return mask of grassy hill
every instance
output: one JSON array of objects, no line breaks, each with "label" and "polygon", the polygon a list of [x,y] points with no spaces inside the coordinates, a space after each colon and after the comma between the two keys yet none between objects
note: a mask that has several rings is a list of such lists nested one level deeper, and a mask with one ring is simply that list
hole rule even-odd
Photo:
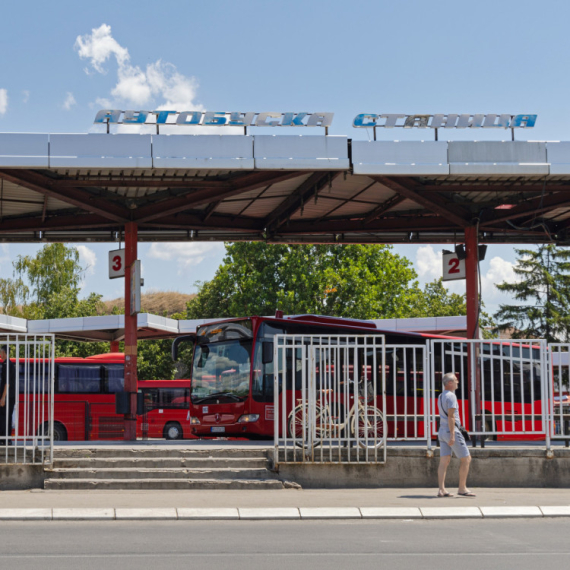
[{"label": "grassy hill", "polygon": [[[175,313],[185,312],[187,302],[196,296],[195,294],[187,294],[171,291],[160,291],[149,293],[143,293],[141,299],[141,306],[142,312],[150,313],[160,315],[164,315],[169,316]],[[106,314],[110,314],[114,306],[124,308],[124,298],[121,297],[116,299],[104,301],[106,310]]]}]

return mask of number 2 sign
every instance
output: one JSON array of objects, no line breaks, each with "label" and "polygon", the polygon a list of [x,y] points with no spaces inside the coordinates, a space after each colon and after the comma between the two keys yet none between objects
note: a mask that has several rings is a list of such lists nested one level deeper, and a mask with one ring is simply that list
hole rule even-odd
[{"label": "number 2 sign", "polygon": [[465,260],[459,260],[458,257],[453,251],[449,253],[443,253],[442,257],[443,261],[443,281],[457,280],[466,278]]},{"label": "number 2 sign", "polygon": [[109,278],[112,279],[126,276],[125,275],[125,249],[109,251]]}]

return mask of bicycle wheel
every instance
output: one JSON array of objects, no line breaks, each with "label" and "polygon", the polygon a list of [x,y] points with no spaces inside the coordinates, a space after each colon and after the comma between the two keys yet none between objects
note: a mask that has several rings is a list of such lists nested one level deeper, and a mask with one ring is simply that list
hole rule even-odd
[{"label": "bicycle wheel", "polygon": [[358,439],[360,447],[373,449],[383,447],[385,443],[384,436],[384,418],[383,414],[378,408],[372,407],[367,407],[366,413],[362,406],[358,411],[358,416],[353,418],[352,431],[355,437],[358,433]]},{"label": "bicycle wheel", "polygon": [[[308,439],[310,434],[309,417],[309,409],[308,404],[300,404],[289,414],[288,421],[288,437],[295,440],[295,445],[305,448],[309,447]],[[318,407],[315,413],[316,424],[315,433],[315,439],[313,442],[313,447],[318,447],[321,443],[321,411]]]}]

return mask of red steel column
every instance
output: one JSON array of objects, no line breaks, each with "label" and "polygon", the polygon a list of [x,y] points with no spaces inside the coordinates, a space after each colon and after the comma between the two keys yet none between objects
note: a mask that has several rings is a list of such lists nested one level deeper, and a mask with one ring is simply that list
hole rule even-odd
[{"label": "red steel column", "polygon": [[131,268],[137,257],[137,247],[138,235],[136,223],[130,222],[125,224],[125,341],[125,391],[130,393],[131,411],[135,413],[126,414],[124,420],[125,427],[124,436],[124,440],[128,441],[132,441],[136,440],[136,394],[138,388],[137,383],[137,314],[131,316]]},{"label": "red steel column", "polygon": [[119,352],[120,344],[121,343],[117,340],[114,340],[110,341],[110,353],[114,353]]},{"label": "red steel column", "polygon": [[479,338],[479,318],[478,263],[478,242],[477,227],[467,227],[465,231],[466,259],[466,298],[467,320],[467,338],[475,339]]},{"label": "red steel column", "polygon": [[[466,300],[467,322],[467,339],[479,339],[479,298],[478,235],[477,228],[474,226],[466,228],[465,233],[466,259]],[[478,346],[472,346],[468,351],[468,384],[470,427],[471,431],[475,427],[477,431],[481,431],[480,409],[480,386],[479,351]],[[474,418],[472,412],[471,401],[474,396]],[[476,445],[476,440],[474,436],[472,445]]]}]

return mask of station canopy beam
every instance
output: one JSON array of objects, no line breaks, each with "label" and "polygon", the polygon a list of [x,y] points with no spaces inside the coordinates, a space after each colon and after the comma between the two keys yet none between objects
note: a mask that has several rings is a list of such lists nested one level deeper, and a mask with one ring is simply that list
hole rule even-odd
[{"label": "station canopy beam", "polygon": [[139,241],[263,241],[274,243],[455,243],[464,240],[466,228],[477,226],[480,243],[568,243],[570,236],[570,143],[497,142],[407,142],[351,141],[345,137],[320,136],[172,135],[42,135],[0,134],[0,240],[4,242],[82,241],[123,241],[125,223],[137,223]]}]

